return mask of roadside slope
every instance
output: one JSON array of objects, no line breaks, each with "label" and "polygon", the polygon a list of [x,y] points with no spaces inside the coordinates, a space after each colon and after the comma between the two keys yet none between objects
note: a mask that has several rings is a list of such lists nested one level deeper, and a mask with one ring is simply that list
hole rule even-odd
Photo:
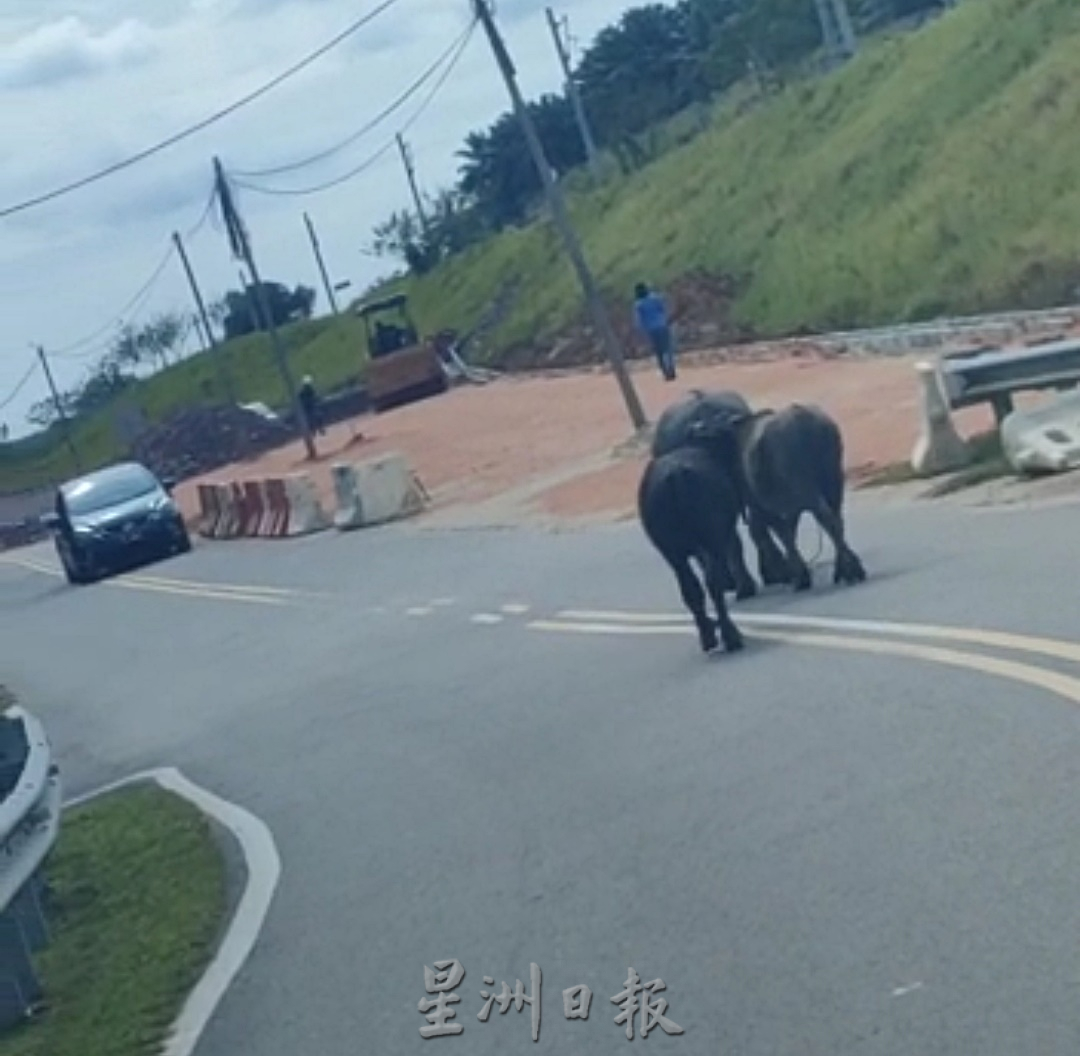
[{"label": "roadside slope", "polygon": [[[834,75],[798,84],[741,116],[721,107],[709,131],[635,175],[573,200],[575,218],[604,286],[625,301],[632,282],[644,275],[664,284],[697,269],[746,278],[734,309],[739,320],[766,334],[802,327],[839,328],[945,313],[1045,305],[1067,299],[1080,277],[1073,233],[1080,224],[1080,149],[1073,134],[1080,111],[1080,8],[1071,0],[983,0],[963,5],[914,34],[893,34],[869,43],[857,59]],[[579,317],[579,296],[547,224],[504,234],[410,285],[423,323],[464,326],[479,316],[509,280],[520,284],[512,309],[488,342],[491,351],[548,340]]]}]

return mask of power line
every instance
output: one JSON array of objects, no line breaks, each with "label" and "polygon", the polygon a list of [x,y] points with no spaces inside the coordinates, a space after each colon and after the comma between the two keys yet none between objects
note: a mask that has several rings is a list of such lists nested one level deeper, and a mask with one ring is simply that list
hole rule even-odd
[{"label": "power line", "polygon": [[129,157],[79,179],[0,210],[0,218],[8,217],[48,202],[97,182],[134,165],[184,140],[216,123],[266,94],[315,62],[395,4],[399,0],[384,0],[376,8],[353,23],[331,40],[268,82],[206,118]]},{"label": "power line", "polygon": [[97,330],[81,339],[59,349],[50,351],[50,355],[60,358],[82,359],[94,354],[101,349],[93,349],[87,352],[76,353],[76,350],[88,345],[94,344],[107,334],[118,324],[122,324],[128,316],[133,314],[139,309],[160,278],[175,253],[175,246],[171,241],[168,248],[159,264],[133,297],[104,325]]},{"label": "power line", "polygon": [[334,145],[320,152],[295,162],[261,170],[232,170],[230,175],[244,178],[256,178],[276,175],[301,169],[330,157],[356,142],[376,127],[408,101],[438,70],[453,54],[470,35],[475,24],[473,22],[460,37],[455,39],[423,73],[402,93],[391,103],[359,129]]},{"label": "power line", "polygon": [[217,198],[216,187],[212,186],[208,198],[205,208],[198,221],[184,233],[184,238],[188,241],[192,241],[205,225],[207,221],[211,218]]},{"label": "power line", "polygon": [[31,364],[29,368],[10,394],[0,404],[0,413],[9,407],[20,394],[34,374],[37,371],[39,364],[36,358]]},{"label": "power line", "polygon": [[239,180],[235,181],[238,186],[250,191],[262,194],[277,196],[304,196],[318,193],[332,188],[355,178],[372,167],[396,145],[396,139],[387,142],[362,163],[343,175],[319,185],[302,188],[291,189],[262,187]]},{"label": "power line", "polygon": [[281,188],[265,187],[238,179],[234,181],[237,186],[256,193],[277,196],[304,196],[319,193],[349,181],[366,171],[393,149],[397,148],[397,137],[412,127],[432,103],[438,92],[450,77],[471,41],[476,25],[475,20],[456,45],[457,49],[450,62],[421,104],[393,137],[361,163],[341,176],[321,184],[304,188]]}]

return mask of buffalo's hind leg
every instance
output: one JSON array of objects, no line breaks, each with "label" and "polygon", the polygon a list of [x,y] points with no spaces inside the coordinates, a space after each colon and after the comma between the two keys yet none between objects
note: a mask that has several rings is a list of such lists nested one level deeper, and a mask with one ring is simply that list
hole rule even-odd
[{"label": "buffalo's hind leg", "polygon": [[762,582],[766,586],[785,584],[790,581],[790,572],[784,556],[770,531],[766,520],[759,510],[752,506],[746,511],[745,518],[750,535],[758,554],[758,567]]},{"label": "buffalo's hind leg", "polygon": [[[676,576],[684,603],[692,614],[698,631],[700,643],[704,652],[711,653],[717,649],[718,643],[715,627],[707,612],[705,592],[687,557],[667,558]],[[719,594],[723,605],[723,594]]]},{"label": "buffalo's hind leg", "polygon": [[860,558],[846,541],[843,519],[839,511],[833,509],[825,499],[820,499],[812,512],[823,530],[829,537],[835,552],[834,583],[852,585],[864,582],[867,578],[867,574]]},{"label": "buffalo's hind leg", "polygon": [[[715,554],[703,554],[702,561],[707,585],[717,613],[717,626],[727,652],[736,652],[744,648],[744,641],[741,633],[731,618],[727,608],[723,586],[723,570],[727,567],[731,567],[735,557],[735,547],[738,548],[738,561],[742,561],[741,545],[738,539],[737,533],[733,531],[734,544],[729,544],[728,552],[725,556],[722,550]],[[749,575],[743,563],[743,573]]]},{"label": "buffalo's hind leg", "polygon": [[717,573],[725,590],[734,590],[738,600],[743,600],[756,596],[757,586],[746,565],[742,543],[736,526],[732,531],[722,566]]},{"label": "buffalo's hind leg", "polygon": [[786,554],[790,571],[790,582],[797,593],[812,589],[812,576],[809,568],[799,552],[797,542],[799,515],[788,517],[777,517],[771,520],[770,526],[780,540]]}]

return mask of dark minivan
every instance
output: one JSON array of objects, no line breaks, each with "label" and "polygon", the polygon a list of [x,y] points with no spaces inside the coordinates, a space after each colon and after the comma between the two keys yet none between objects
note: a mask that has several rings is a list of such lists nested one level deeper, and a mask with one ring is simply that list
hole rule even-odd
[{"label": "dark minivan", "polygon": [[191,541],[181,514],[171,497],[171,482],[162,482],[145,466],[133,461],[108,467],[62,484],[57,490],[55,512],[44,516],[43,521],[53,532],[57,552],[69,583],[80,584],[94,582],[105,575],[191,550]]}]

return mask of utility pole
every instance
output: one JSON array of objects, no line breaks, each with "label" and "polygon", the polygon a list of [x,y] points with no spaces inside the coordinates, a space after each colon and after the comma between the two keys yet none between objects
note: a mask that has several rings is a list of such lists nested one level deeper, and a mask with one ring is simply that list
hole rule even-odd
[{"label": "utility pole", "polygon": [[857,44],[846,0],[814,0],[822,32],[822,37],[829,65],[834,68],[842,64],[856,53]]},{"label": "utility pole", "polygon": [[70,423],[66,415],[43,346],[37,345],[36,350],[50,389],[58,418],[61,424],[66,444],[72,456],[73,462],[77,473],[82,474],[82,467],[80,458],[72,437]]},{"label": "utility pole", "polygon": [[[559,23],[552,8],[548,7],[546,13],[555,46],[565,78],[565,88],[573,108],[590,168],[594,176],[599,176],[599,155],[580,93],[579,87],[573,75],[568,47],[563,38]],[[566,25],[565,18],[562,25]]]},{"label": "utility pole", "polygon": [[296,386],[289,368],[286,352],[273,318],[261,277],[254,259],[249,237],[233,201],[232,193],[219,158],[214,157],[215,185],[232,251],[246,263],[254,287],[252,301],[256,304],[268,330],[277,365],[296,419],[300,427],[309,460],[317,460],[317,452],[310,426],[299,398]]},{"label": "utility pole", "polygon": [[330,306],[334,315],[338,315],[339,311],[332,285],[329,279],[322,254],[321,249],[314,225],[309,215],[305,212],[304,217],[305,223]]},{"label": "utility pole", "polygon": [[572,227],[561,189],[547,160],[538,134],[529,114],[516,79],[516,71],[493,19],[487,0],[473,0],[477,17],[482,23],[510,95],[514,110],[520,122],[541,181],[554,222],[583,291],[585,301],[601,340],[624,399],[635,432],[641,432],[648,423],[645,413],[626,367],[621,347],[577,237]]},{"label": "utility pole", "polygon": [[430,231],[428,221],[424,210],[416,181],[414,164],[411,151],[400,132],[396,137],[399,149],[421,226],[426,239],[430,240]]},{"label": "utility pole", "polygon": [[173,239],[191,289],[202,325],[203,334],[215,361],[215,365],[225,394],[231,406],[236,403],[236,394],[224,358],[224,353],[219,347],[212,328],[204,301],[184,246],[181,236],[178,232],[174,232]]},{"label": "utility pole", "polygon": [[833,12],[841,45],[845,58],[852,58],[857,52],[857,42],[847,0],[832,0]]}]

